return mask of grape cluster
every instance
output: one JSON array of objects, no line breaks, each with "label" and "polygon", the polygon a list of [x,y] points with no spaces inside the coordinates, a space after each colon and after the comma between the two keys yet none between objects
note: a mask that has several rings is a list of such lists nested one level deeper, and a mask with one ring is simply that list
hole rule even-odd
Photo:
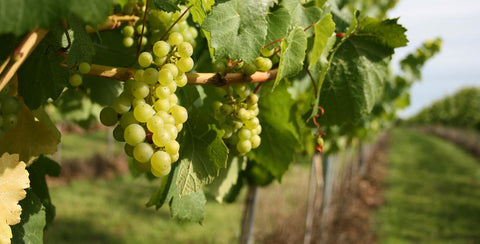
[{"label": "grape cluster", "polygon": [[227,98],[223,103],[219,101],[214,102],[215,119],[220,123],[220,126],[224,132],[223,138],[226,139],[229,144],[234,145],[239,155],[244,155],[252,149],[257,148],[261,142],[260,134],[262,130],[259,119],[257,117],[259,112],[258,103],[258,97],[255,93],[250,93],[246,85],[235,85],[219,92],[225,93]]},{"label": "grape cluster", "polygon": [[8,95],[9,89],[7,85],[0,93],[0,138],[2,137],[5,131],[16,126],[18,121],[17,115],[21,108],[21,105],[17,98]]},{"label": "grape cluster", "polygon": [[136,71],[134,78],[125,82],[124,90],[114,101],[113,106],[104,108],[100,114],[100,120],[104,125],[112,126],[119,122],[113,131],[114,138],[119,141],[125,141],[125,153],[134,158],[137,169],[142,170],[149,170],[157,177],[165,176],[170,172],[171,164],[179,159],[179,150],[180,146],[176,139],[188,117],[187,110],[178,104],[178,99],[174,92],[179,87],[185,86],[188,80],[185,73],[193,68],[194,62],[191,57],[194,49],[189,42],[185,42],[182,35],[176,31],[169,35],[168,41],[157,41],[153,46],[153,55],[149,52],[143,52],[139,55],[138,64],[143,68]]},{"label": "grape cluster", "polygon": [[73,87],[77,87],[81,85],[83,82],[82,74],[86,74],[90,72],[91,67],[89,63],[83,62],[78,65],[78,72],[81,74],[75,73],[74,73],[70,76],[69,80],[69,84]]}]

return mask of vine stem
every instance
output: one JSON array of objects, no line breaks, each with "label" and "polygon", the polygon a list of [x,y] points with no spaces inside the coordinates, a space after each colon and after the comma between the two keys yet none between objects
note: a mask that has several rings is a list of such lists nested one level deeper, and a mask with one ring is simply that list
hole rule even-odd
[{"label": "vine stem", "polygon": [[106,23],[97,26],[97,30],[92,27],[87,25],[86,28],[86,32],[89,34],[94,33],[98,31],[111,30],[116,28],[120,26],[122,22],[137,22],[139,19],[139,17],[134,15],[110,15]]},{"label": "vine stem", "polygon": [[142,41],[145,28],[147,12],[148,10],[148,0],[146,0],[145,7],[145,9],[143,17],[142,28],[140,37],[136,54],[137,60],[140,53],[142,45]]},{"label": "vine stem", "polygon": [[[248,76],[242,73],[228,73],[223,77],[218,73],[186,73],[188,80],[188,84],[195,85],[202,85],[223,86],[242,83],[260,83],[269,81],[275,79],[277,74],[277,69],[266,72],[257,72],[250,76]],[[115,67],[93,64],[92,63],[90,72],[85,75],[99,77],[107,79],[123,81],[133,78],[137,69],[122,67]]]},{"label": "vine stem", "polygon": [[27,58],[46,35],[48,31],[39,27],[35,27],[23,40],[22,42],[5,61],[1,64],[0,69],[1,74],[0,79],[0,91],[5,87]]},{"label": "vine stem", "polygon": [[256,186],[250,185],[248,188],[248,193],[247,197],[245,201],[245,205],[242,220],[242,227],[240,239],[240,244],[249,244],[253,243],[252,234],[253,226],[255,215],[256,206],[258,191],[258,187]]}]

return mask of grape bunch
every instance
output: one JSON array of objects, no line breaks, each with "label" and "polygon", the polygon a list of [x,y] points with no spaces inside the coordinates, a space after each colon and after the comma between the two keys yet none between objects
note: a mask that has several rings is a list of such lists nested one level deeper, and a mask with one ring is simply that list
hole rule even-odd
[{"label": "grape bunch", "polygon": [[165,176],[170,172],[171,164],[178,160],[180,146],[176,139],[188,117],[187,109],[178,104],[178,99],[174,92],[179,87],[185,86],[188,80],[185,73],[193,68],[194,62],[192,58],[193,48],[189,42],[184,42],[182,34],[173,31],[169,36],[167,41],[157,41],[153,46],[153,55],[149,52],[142,52],[138,58],[138,64],[143,68],[136,71],[134,78],[125,82],[124,90],[114,101],[112,106],[104,108],[100,114],[100,120],[104,125],[111,126],[117,124],[113,131],[113,135],[116,140],[126,142],[124,149],[126,154],[134,158],[135,166],[141,171],[149,170],[157,177]]},{"label": "grape bunch", "polygon": [[3,137],[4,132],[9,129],[13,128],[17,125],[18,121],[17,115],[21,108],[20,102],[14,97],[9,95],[9,89],[7,85],[0,93],[0,138]]},{"label": "grape bunch", "polygon": [[69,79],[69,83],[72,87],[76,87],[80,86],[83,82],[83,80],[82,75],[85,74],[89,73],[91,68],[90,64],[86,62],[83,62],[78,65],[78,72],[81,74],[75,73],[71,74],[71,75]]},{"label": "grape bunch", "polygon": [[257,117],[259,112],[258,103],[258,96],[248,90],[246,85],[234,85],[236,86],[226,88],[226,90],[220,90],[227,99],[223,103],[219,101],[214,102],[215,119],[220,123],[220,126],[224,132],[223,138],[231,145],[235,145],[235,148],[239,155],[244,155],[253,149],[258,148],[261,142],[260,134],[262,130],[259,119]]}]

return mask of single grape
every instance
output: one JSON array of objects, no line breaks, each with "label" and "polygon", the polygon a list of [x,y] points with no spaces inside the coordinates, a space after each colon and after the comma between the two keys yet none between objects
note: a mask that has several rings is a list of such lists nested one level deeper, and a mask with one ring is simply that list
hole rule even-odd
[{"label": "single grape", "polygon": [[126,154],[127,155],[131,157],[133,157],[133,153],[134,147],[126,143],[125,143],[124,147],[124,151]]},{"label": "single grape", "polygon": [[175,82],[178,87],[184,87],[188,82],[188,78],[186,74],[184,73],[180,75],[175,78]]},{"label": "single grape", "polygon": [[162,69],[164,69],[169,70],[173,77],[175,77],[179,74],[179,70],[178,69],[175,65],[171,63],[166,63],[168,64],[163,65]]},{"label": "single grape", "polygon": [[174,93],[170,95],[169,98],[170,105],[173,106],[177,105],[178,101],[178,98]]},{"label": "single grape", "polygon": [[134,30],[133,26],[128,26],[128,25],[124,27],[123,30],[123,34],[125,37],[129,37],[133,36],[134,32]]},{"label": "single grape", "polygon": [[155,113],[155,111],[150,105],[145,103],[146,104],[140,104],[134,108],[133,112],[136,120],[143,123],[147,122]]},{"label": "single grape", "polygon": [[258,135],[253,135],[250,139],[252,149],[258,148],[258,147],[261,143],[261,137]]},{"label": "single grape", "polygon": [[161,69],[159,72],[159,76],[158,79],[161,85],[166,86],[173,82],[173,76],[170,70],[165,69]]},{"label": "single grape", "polygon": [[182,72],[186,72],[191,71],[194,65],[194,60],[189,57],[185,58],[180,58],[177,62],[177,68]]},{"label": "single grape", "polygon": [[261,55],[265,57],[269,57],[273,55],[275,51],[274,49],[263,48],[261,51]]},{"label": "single grape", "polygon": [[[143,76],[145,71],[141,69],[140,69],[136,71],[134,77],[135,80],[138,81],[144,81],[144,77]],[[131,82],[132,81],[130,80],[126,82],[130,82],[129,81]]]},{"label": "single grape", "polygon": [[138,60],[138,62],[141,67],[146,67],[150,66],[153,61],[153,59],[152,55],[148,52],[143,52],[139,55]]},{"label": "single grape", "polygon": [[243,73],[248,76],[253,75],[257,70],[257,66],[254,64],[246,64],[243,68]]},{"label": "single grape", "polygon": [[135,124],[139,123],[135,118],[133,112],[134,111],[130,111],[123,114],[120,119],[120,126],[121,124],[122,128],[126,128],[127,126],[131,124]]},{"label": "single grape", "polygon": [[191,44],[187,42],[183,42],[178,45],[177,50],[180,56],[180,57],[184,58],[188,58],[188,57],[192,56],[193,52],[193,48]]},{"label": "single grape", "polygon": [[183,123],[185,123],[188,118],[188,114],[187,110],[183,107],[178,105],[176,105],[171,108],[170,109],[169,111],[172,115],[175,120],[176,124]]},{"label": "single grape", "polygon": [[164,122],[162,118],[159,116],[155,115],[148,119],[147,122],[147,127],[151,132],[155,133],[161,129],[164,128]]},{"label": "single grape", "polygon": [[124,132],[122,127],[120,126],[122,125],[117,125],[114,129],[112,133],[115,140],[122,142],[125,141],[124,136]]},{"label": "single grape", "polygon": [[171,105],[168,98],[164,98],[166,99],[160,99],[155,102],[153,106],[156,111],[168,111],[170,109]]},{"label": "single grape", "polygon": [[155,91],[156,96],[160,99],[164,99],[168,98],[171,93],[170,92],[169,88],[166,86],[158,86]]},{"label": "single grape", "polygon": [[257,127],[260,124],[258,118],[255,117],[255,118],[245,121],[245,127],[249,129],[253,129]]},{"label": "single grape", "polygon": [[167,123],[164,125],[164,129],[168,131],[170,135],[170,137],[173,141],[174,140],[176,139],[178,135],[178,131],[175,125],[171,123]]},{"label": "single grape", "polygon": [[227,67],[225,63],[226,62],[224,62],[220,60],[216,60],[213,64],[213,68],[215,72],[223,73],[226,69]]},{"label": "single grape", "polygon": [[244,108],[240,108],[237,112],[236,117],[243,121],[244,121],[249,119],[249,115],[248,111]]},{"label": "single grape", "polygon": [[131,107],[131,103],[129,98],[126,96],[122,96],[122,95],[114,99],[114,101],[112,107],[117,113],[121,114],[125,113],[129,111]]},{"label": "single grape", "polygon": [[159,147],[163,147],[172,140],[170,133],[167,129],[163,128],[161,128],[156,132],[154,133],[152,138],[155,145]]},{"label": "single grape", "polygon": [[150,91],[150,89],[146,82],[139,81],[133,81],[131,85],[130,93],[136,98],[143,98],[147,97]]},{"label": "single grape", "polygon": [[248,153],[252,148],[252,142],[251,144],[250,140],[240,140],[237,145],[237,149],[240,154],[242,155]]},{"label": "single grape", "polygon": [[246,140],[250,139],[251,135],[252,135],[251,131],[245,128],[241,129],[240,129],[238,133],[238,137],[242,140]]},{"label": "single grape", "polygon": [[151,160],[151,166],[152,174],[153,174],[157,177],[162,177],[168,175],[171,169],[171,158],[169,154],[163,151],[157,151],[152,155]]},{"label": "single grape", "polygon": [[135,160],[142,163],[146,163],[150,161],[150,159],[154,153],[154,151],[151,145],[147,143],[143,142],[138,144],[134,147],[133,153]]},{"label": "single grape", "polygon": [[118,119],[118,113],[111,107],[104,107],[100,113],[100,120],[103,125],[108,126],[112,126],[117,123]]},{"label": "single grape", "polygon": [[141,104],[146,104],[146,102],[144,98],[134,98],[131,102],[132,106],[134,107]]},{"label": "single grape", "polygon": [[137,34],[142,35],[142,28],[143,30],[143,34],[145,35],[147,32],[147,27],[143,25],[138,25],[136,28]]},{"label": "single grape", "polygon": [[246,99],[247,106],[250,107],[258,103],[258,97],[257,95],[252,93],[253,94],[249,94]]},{"label": "single grape", "polygon": [[172,45],[178,45],[182,43],[183,41],[183,37],[180,33],[176,32],[174,32],[169,35],[168,42]]},{"label": "single grape", "polygon": [[90,72],[91,67],[89,63],[83,62],[79,64],[78,69],[81,74],[86,74]]},{"label": "single grape", "polygon": [[82,83],[82,77],[78,74],[72,74],[69,79],[69,82],[71,86],[76,87],[80,86]]},{"label": "single grape", "polygon": [[127,126],[124,131],[124,138],[127,143],[132,146],[135,146],[141,142],[143,142],[144,141],[146,137],[146,133],[143,127],[138,124],[131,124]]},{"label": "single grape", "polygon": [[171,161],[172,163],[176,162],[179,158],[180,156],[178,152],[176,154],[170,155],[171,157]]},{"label": "single grape", "polygon": [[258,70],[263,71],[267,71],[271,69],[272,67],[272,61],[268,58],[261,57],[257,57],[255,61],[255,64],[258,69]]},{"label": "single grape", "polygon": [[146,36],[142,36],[141,41],[141,46],[143,46],[147,45],[148,41],[148,38]]},{"label": "single grape", "polygon": [[158,80],[158,71],[154,68],[147,68],[144,72],[143,76],[145,83],[150,84],[150,85],[155,84]]},{"label": "single grape", "polygon": [[153,53],[158,57],[163,57],[167,56],[171,49],[171,48],[170,44],[164,41],[158,41],[154,43],[153,48]]},{"label": "single grape", "polygon": [[174,155],[178,153],[180,146],[178,142],[174,140],[171,140],[170,142],[166,144],[165,149],[166,152],[171,155]]},{"label": "single grape", "polygon": [[129,47],[133,46],[134,42],[134,39],[131,37],[126,37],[124,38],[123,39],[123,44],[125,47]]},{"label": "single grape", "polygon": [[172,94],[176,91],[177,87],[177,86],[176,82],[170,82],[167,86]]}]

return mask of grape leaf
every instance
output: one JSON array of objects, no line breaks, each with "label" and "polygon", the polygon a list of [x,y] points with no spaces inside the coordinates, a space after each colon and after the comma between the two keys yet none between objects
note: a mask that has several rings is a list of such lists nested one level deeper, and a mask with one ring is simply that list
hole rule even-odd
[{"label": "grape leaf", "polygon": [[[285,0],[281,2],[285,8],[289,11],[291,18],[291,26],[295,26],[297,25],[301,27],[305,28],[319,21],[321,16],[322,16],[322,12],[320,8],[316,7],[313,3],[301,4],[305,1],[293,0]],[[309,36],[314,32],[310,29],[306,31],[308,36]]]},{"label": "grape leaf", "polygon": [[292,120],[292,111],[288,109],[293,107],[295,102],[291,97],[287,90],[287,84],[281,83],[274,92],[270,92],[272,85],[267,83],[261,90],[260,99],[258,103],[260,112],[258,117],[262,126],[262,131],[260,135],[262,142],[258,148],[253,150],[249,153],[253,160],[264,166],[268,170],[279,180],[288,168],[291,162],[293,162],[295,153],[298,146],[298,135]]},{"label": "grape leaf", "polygon": [[188,5],[191,6],[190,10],[191,16],[192,14],[193,21],[199,24],[202,24],[206,16],[206,12],[210,11],[211,8],[215,2],[214,0],[188,0]]},{"label": "grape leaf", "polygon": [[287,34],[289,26],[290,28],[291,17],[289,13],[285,8],[281,7],[272,12],[271,11],[268,15],[268,31],[265,43],[267,45],[275,41],[284,38]]},{"label": "grape leaf", "polygon": [[[378,99],[382,96],[384,82],[388,76],[388,64],[396,46],[407,43],[404,41],[397,41],[389,39],[406,39],[404,35],[405,29],[399,25],[392,28],[392,22],[388,20],[379,22],[377,27],[362,28],[364,25],[361,21],[358,28],[354,31],[343,41],[339,45],[335,51],[331,60],[330,68],[326,74],[319,99],[319,104],[326,110],[325,115],[321,118],[321,123],[325,125],[353,125],[364,116],[370,113]],[[382,34],[385,28],[395,33]],[[371,19],[367,23],[372,23]],[[366,32],[367,28],[370,32]]]},{"label": "grape leaf", "polygon": [[81,1],[73,0],[50,0],[46,1],[28,0],[4,0],[0,2],[0,16],[0,34],[7,33],[12,33],[18,36],[38,26],[48,29],[53,25],[59,23],[62,17],[66,17],[73,14],[85,22],[92,24],[102,24],[108,16],[112,7],[113,1],[109,0],[100,1],[96,0],[85,0]]},{"label": "grape leaf", "polygon": [[[67,53],[68,55],[68,59],[66,63],[70,66],[77,65],[82,62],[88,62],[90,63],[95,53],[93,43],[90,37],[87,33],[85,29],[85,24],[76,17],[72,17],[68,19],[69,31],[69,35],[71,39],[71,46]],[[67,46],[68,42],[65,34],[62,37],[62,46]]]},{"label": "grape leaf", "polygon": [[406,30],[405,28],[397,23],[398,18],[392,19],[382,20],[367,17],[360,22],[359,29],[355,35],[365,37],[365,38],[370,37],[373,42],[377,42],[382,45],[392,48],[392,55],[393,53],[393,48],[402,47],[407,45],[408,40],[405,34]]},{"label": "grape leaf", "polygon": [[181,197],[185,196],[198,191],[204,185],[211,183],[218,174],[220,169],[226,167],[228,153],[228,149],[222,139],[222,135],[221,131],[208,121],[200,109],[196,109],[189,112],[190,119],[184,124],[185,134],[182,145],[181,153],[182,157],[179,164],[179,173],[176,182]]},{"label": "grape leaf", "polygon": [[335,24],[333,21],[331,14],[327,14],[322,20],[315,25],[315,34],[313,46],[309,56],[310,63],[309,68],[312,69],[321,56],[325,49],[328,45],[329,40],[335,32]]},{"label": "grape leaf", "polygon": [[[180,10],[178,6],[179,1],[177,0],[151,0],[149,3],[150,6],[148,7],[152,7],[154,6],[157,8],[167,12],[174,12]],[[152,4],[153,2],[153,6]]]},{"label": "grape leaf", "polygon": [[307,46],[307,37],[303,29],[299,27],[296,27],[291,30],[286,38],[282,41],[280,59],[278,71],[274,84],[273,88],[275,88],[279,83],[283,79],[294,75],[301,71],[303,67],[303,62],[305,58],[305,53]]},{"label": "grape leaf", "polygon": [[229,193],[231,188],[237,183],[239,172],[245,167],[246,163],[246,157],[228,157],[227,168],[221,169],[219,175],[208,187],[211,193],[215,198],[218,202],[222,203],[225,196]]},{"label": "grape leaf", "polygon": [[3,138],[8,138],[8,140],[0,139],[0,153],[8,152],[13,153],[18,153],[20,160],[27,162],[34,156],[38,156],[41,154],[52,154],[56,152],[58,143],[60,143],[60,134],[51,130],[52,128],[45,125],[40,119],[48,119],[44,117],[35,118],[31,111],[27,107],[21,98],[22,108],[18,115],[18,123],[16,127],[6,131]]},{"label": "grape leaf", "polygon": [[196,192],[183,197],[174,196],[172,200],[170,206],[171,212],[171,216],[180,220],[181,221],[187,220],[188,221],[197,222],[201,224],[204,218],[206,199],[204,194],[202,190]]},{"label": "grape leaf", "polygon": [[47,223],[52,221],[55,215],[55,207],[52,203],[50,196],[48,187],[46,181],[46,175],[57,177],[59,176],[61,169],[59,164],[48,157],[43,155],[42,155],[28,168],[29,172],[29,177],[31,184],[31,189],[36,196],[38,197],[45,209]]},{"label": "grape leaf", "polygon": [[19,223],[22,209],[18,202],[27,196],[24,189],[29,187],[28,171],[25,168],[26,166],[24,162],[19,162],[19,155],[4,153],[0,158],[0,235],[0,239],[1,243],[9,243],[12,236],[11,230],[9,226]]},{"label": "grape leaf", "polygon": [[234,0],[218,4],[212,8],[211,15],[208,16],[203,23],[202,28],[211,34],[209,42],[211,48],[215,49],[214,54],[216,59],[229,57],[235,59],[240,59],[248,63],[252,63],[259,54],[265,42],[267,33],[267,10],[272,0],[249,0],[245,1],[239,0]]},{"label": "grape leaf", "polygon": [[45,38],[37,47],[33,53],[26,60],[19,70],[19,93],[24,99],[29,108],[36,109],[49,98],[56,99],[60,94],[68,82],[69,73],[68,69],[59,65],[64,58],[56,55],[56,50],[61,47],[61,38],[63,31],[58,29],[49,32]]},{"label": "grape leaf", "polygon": [[12,230],[13,234],[12,243],[26,243],[39,244],[43,243],[43,237],[44,229],[46,225],[46,212],[42,205],[41,201],[35,194],[32,190],[28,189],[26,198],[20,202],[22,209],[21,220],[22,220],[19,224],[12,226]]}]

